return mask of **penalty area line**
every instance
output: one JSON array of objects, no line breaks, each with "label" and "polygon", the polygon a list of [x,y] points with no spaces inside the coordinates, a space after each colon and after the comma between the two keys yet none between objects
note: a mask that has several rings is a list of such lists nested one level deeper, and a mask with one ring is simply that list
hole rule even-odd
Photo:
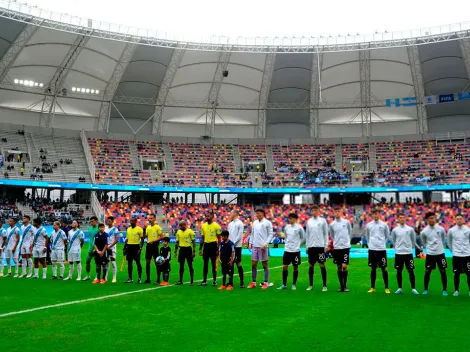
[{"label": "penalty area line", "polygon": [[[176,286],[172,283],[171,285],[154,287],[137,290],[124,292],[102,296],[80,300],[77,300],[39,307],[17,311],[0,314],[0,318],[3,318],[11,316],[18,315],[49,309],[62,307],[72,305],[103,300],[111,298],[121,297],[123,296],[152,291],[167,288]],[[269,268],[271,270],[282,268],[282,266],[278,266]],[[194,282],[202,282],[202,280],[197,280]],[[265,269],[261,269],[257,271],[260,272]],[[219,276],[218,279],[222,278],[222,276]],[[186,284],[190,282],[185,282]]]}]

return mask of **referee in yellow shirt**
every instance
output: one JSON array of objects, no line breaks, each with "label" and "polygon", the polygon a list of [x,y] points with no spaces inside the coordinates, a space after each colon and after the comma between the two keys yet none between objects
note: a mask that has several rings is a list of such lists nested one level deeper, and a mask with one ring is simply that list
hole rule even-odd
[{"label": "referee in yellow shirt", "polygon": [[145,229],[145,236],[147,239],[146,251],[145,255],[146,263],[146,281],[143,283],[147,284],[151,283],[150,276],[151,264],[152,258],[154,262],[157,270],[157,265],[155,261],[159,254],[159,241],[164,238],[164,236],[161,228],[156,222],[156,218],[154,214],[149,214],[147,218],[149,222],[148,226]]},{"label": "referee in yellow shirt", "polygon": [[[176,234],[175,258],[176,256],[180,265],[180,271],[179,269],[180,278],[178,282],[174,285],[182,285],[183,281],[184,267],[185,261],[187,261],[190,273],[190,285],[193,286],[194,282],[194,273],[193,262],[196,250],[195,235],[191,229],[187,229],[187,225],[186,221],[180,221],[179,225],[179,229]],[[179,249],[179,255],[177,254]]]},{"label": "referee in yellow shirt", "polygon": [[200,284],[200,286],[207,286],[207,281],[209,260],[211,260],[212,267],[213,281],[212,285],[217,287],[217,283],[216,279],[217,275],[216,267],[216,263],[218,256],[218,250],[220,243],[220,236],[222,231],[220,226],[214,221],[214,215],[212,211],[209,211],[206,215],[206,222],[202,225],[201,230],[201,240],[199,254],[203,256],[204,265],[203,266],[203,280]]},{"label": "referee in yellow shirt", "polygon": [[132,283],[133,261],[135,261],[137,266],[138,272],[138,283],[141,284],[142,268],[140,260],[140,256],[143,244],[144,237],[143,233],[143,229],[137,225],[137,218],[131,218],[130,222],[131,226],[127,230],[126,234],[125,249],[127,258],[128,270],[128,280],[124,283]]}]

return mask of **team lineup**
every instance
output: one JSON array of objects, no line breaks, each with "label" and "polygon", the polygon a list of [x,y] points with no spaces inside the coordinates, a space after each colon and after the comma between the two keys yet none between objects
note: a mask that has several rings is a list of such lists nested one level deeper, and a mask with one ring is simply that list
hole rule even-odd
[{"label": "team lineup", "polygon": [[[96,263],[96,275],[93,284],[106,284],[112,271],[112,282],[117,283],[117,245],[120,236],[113,217],[108,217],[105,224],[98,223],[97,217],[90,218],[88,249],[85,262],[86,277],[82,278],[81,254],[85,243],[85,236],[78,221],[74,220],[70,229],[57,221],[53,223],[53,230],[50,237],[39,218],[32,221],[29,216],[24,216],[22,225],[18,226],[16,218],[9,219],[9,227],[5,230],[0,219],[0,276],[10,276],[17,278],[39,278],[39,269],[42,268],[42,278],[47,279],[47,265],[46,256],[49,251],[52,268],[52,279],[72,280],[76,268],[78,281],[91,280],[91,261]],[[454,275],[454,297],[459,295],[461,274],[465,274],[470,292],[470,230],[461,214],[455,215],[455,224],[447,233],[437,222],[435,213],[430,212],[425,215],[427,225],[420,233],[422,247],[418,246],[415,230],[406,224],[406,216],[402,213],[397,213],[397,226],[390,231],[388,224],[380,220],[380,210],[372,210],[373,220],[366,225],[365,234],[368,245],[368,264],[371,269],[369,294],[376,292],[377,269],[380,268],[386,294],[390,294],[388,264],[386,247],[390,240],[395,249],[395,262],[397,289],[395,294],[403,294],[403,269],[407,270],[412,293],[418,296],[413,255],[414,248],[426,249],[424,284],[423,294],[427,295],[432,271],[438,268],[442,284],[442,294],[447,297],[447,260],[445,256],[445,242],[452,252],[452,263]],[[350,222],[344,218],[342,208],[336,207],[334,220],[329,224],[326,219],[320,216],[320,207],[313,205],[312,216],[303,227],[299,222],[297,213],[289,213],[288,222],[284,229],[285,244],[282,262],[282,284],[278,289],[284,291],[287,287],[289,265],[293,267],[292,291],[296,289],[301,261],[301,247],[305,244],[308,261],[309,292],[313,290],[315,264],[319,263],[322,280],[322,292],[328,291],[326,262],[331,253],[336,266],[339,285],[338,292],[348,292],[348,268],[350,261],[352,230]],[[242,242],[244,230],[238,211],[234,210],[226,230],[216,223],[212,212],[207,213],[202,228],[198,254],[203,258],[203,278],[199,286],[208,286],[209,266],[212,273],[212,286],[218,286],[217,274],[220,263],[222,274],[222,284],[218,290],[233,290],[235,265],[239,276],[239,288],[245,288],[244,272],[242,265]],[[138,283],[150,284],[153,264],[157,275],[156,285],[169,286],[172,252],[169,246],[170,240],[157,223],[155,215],[150,213],[145,229],[137,225],[137,219],[132,218],[126,233],[122,266],[127,261],[128,278],[125,284],[133,283],[133,263],[137,266]],[[258,262],[262,263],[263,278],[260,288],[269,289],[269,246],[274,236],[272,223],[266,219],[264,208],[255,210],[256,219],[248,236],[248,245],[252,259],[252,277],[247,289],[257,288]],[[179,221],[174,252],[179,264],[179,279],[174,285],[182,285],[186,264],[190,275],[190,286],[194,285],[194,271],[193,262],[197,251],[195,234],[185,221]],[[145,244],[146,281],[142,281],[141,253]],[[65,275],[65,260],[69,265],[67,277]],[[5,275],[3,257],[7,261],[7,271]],[[20,274],[19,263],[20,255],[22,262]],[[16,271],[12,273],[12,262]],[[331,237],[332,248],[328,245]]]}]

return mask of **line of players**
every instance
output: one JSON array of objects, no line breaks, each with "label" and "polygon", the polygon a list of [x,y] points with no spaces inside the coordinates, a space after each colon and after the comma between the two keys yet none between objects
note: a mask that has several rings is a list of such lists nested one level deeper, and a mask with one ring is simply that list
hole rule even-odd
[{"label": "line of players", "polygon": [[[335,210],[335,220],[329,225],[320,215],[319,206],[312,206],[312,218],[308,220],[304,229],[298,222],[297,214],[289,214],[289,223],[285,228],[285,244],[283,260],[283,283],[278,289],[287,289],[288,266],[293,265],[293,288],[295,291],[298,274],[298,267],[301,262],[300,248],[305,242],[309,265],[308,275],[310,284],[307,290],[313,290],[314,266],[319,263],[323,285],[322,291],[327,291],[327,274],[325,266],[328,252],[328,234],[332,236],[334,249],[332,253],[336,265],[340,287],[339,292],[349,292],[347,286],[350,245],[352,230],[349,220],[344,219],[341,207]],[[70,280],[77,264],[78,280],[82,280],[80,259],[84,236],[77,221],[73,221],[71,229],[67,235],[61,230],[58,222],[54,222],[54,231],[49,239],[40,219],[35,219],[31,226],[29,216],[24,216],[22,228],[16,227],[16,219],[10,219],[10,229],[0,231],[0,251],[5,253],[8,265],[8,275],[11,275],[10,259],[17,263],[19,247],[25,264],[21,277],[38,277],[39,263],[43,268],[43,278],[47,278],[45,258],[48,244],[53,248],[51,254],[53,278],[57,278],[57,264],[60,268],[60,279],[64,274],[64,248],[69,243],[67,256],[70,264],[69,274],[64,280]],[[369,247],[368,263],[371,268],[371,293],[375,292],[377,268],[381,269],[386,293],[390,294],[387,266],[386,244],[391,240],[396,250],[395,265],[397,272],[398,294],[402,293],[402,271],[407,269],[413,294],[417,294],[412,251],[417,247],[415,230],[406,224],[406,216],[401,213],[397,214],[398,225],[390,232],[387,224],[380,220],[380,211],[373,210],[373,219],[366,227],[366,236]],[[244,227],[236,210],[231,213],[231,220],[225,232],[215,221],[213,213],[206,214],[206,221],[202,226],[199,253],[203,258],[203,280],[199,286],[206,286],[210,261],[212,266],[213,286],[217,285],[217,262],[222,263],[223,283],[221,289],[233,289],[233,267],[235,263],[240,277],[240,287],[244,287],[244,273],[241,264],[241,252]],[[125,283],[132,283],[132,262],[136,261],[141,282],[140,254],[146,237],[146,283],[150,283],[150,262],[161,256],[164,262],[156,263],[158,279],[163,272],[163,285],[168,285],[171,255],[168,245],[170,240],[163,235],[154,215],[149,215],[149,224],[144,231],[137,224],[137,219],[132,219],[126,235],[125,254],[127,254],[129,279]],[[427,251],[423,294],[427,294],[432,271],[438,266],[441,276],[443,295],[447,296],[447,263],[444,252],[445,230],[436,223],[436,214],[428,213],[425,217],[428,225],[421,232],[422,245]],[[274,235],[272,224],[267,220],[263,209],[257,209],[251,233],[248,237],[249,247],[252,253],[252,281],[247,288],[255,288],[259,261],[263,264],[264,278],[262,289],[269,288],[268,246]],[[447,238],[448,247],[453,251],[454,296],[459,295],[460,275],[465,273],[470,290],[470,232],[462,215],[458,213],[455,217],[456,225],[449,230]],[[116,245],[120,233],[114,226],[114,217],[108,217],[106,227],[101,223],[94,239],[94,255],[97,268],[97,276],[93,283],[106,283],[110,261],[113,265],[113,282],[116,282]],[[195,233],[181,220],[176,237],[175,255],[180,265],[178,286],[183,284],[184,265],[188,263],[192,285],[194,281],[194,269],[192,265],[196,251]],[[3,260],[0,260],[0,276],[3,276]],[[165,245],[158,251],[158,244],[162,239]],[[32,274],[32,260],[34,256],[34,276]],[[230,283],[225,286],[227,275]]]}]

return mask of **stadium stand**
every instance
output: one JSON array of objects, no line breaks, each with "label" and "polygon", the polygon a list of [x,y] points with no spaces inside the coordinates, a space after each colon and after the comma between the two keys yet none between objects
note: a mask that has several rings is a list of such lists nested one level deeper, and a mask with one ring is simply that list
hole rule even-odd
[{"label": "stadium stand", "polygon": [[116,222],[116,226],[120,231],[124,231],[130,225],[129,221],[131,217],[136,217],[138,220],[138,226],[144,227],[147,222],[146,219],[147,215],[151,214],[155,214],[152,204],[148,202],[144,203],[136,202],[137,203],[129,202],[102,202],[101,204],[105,211],[105,217],[112,216],[114,217]]}]

